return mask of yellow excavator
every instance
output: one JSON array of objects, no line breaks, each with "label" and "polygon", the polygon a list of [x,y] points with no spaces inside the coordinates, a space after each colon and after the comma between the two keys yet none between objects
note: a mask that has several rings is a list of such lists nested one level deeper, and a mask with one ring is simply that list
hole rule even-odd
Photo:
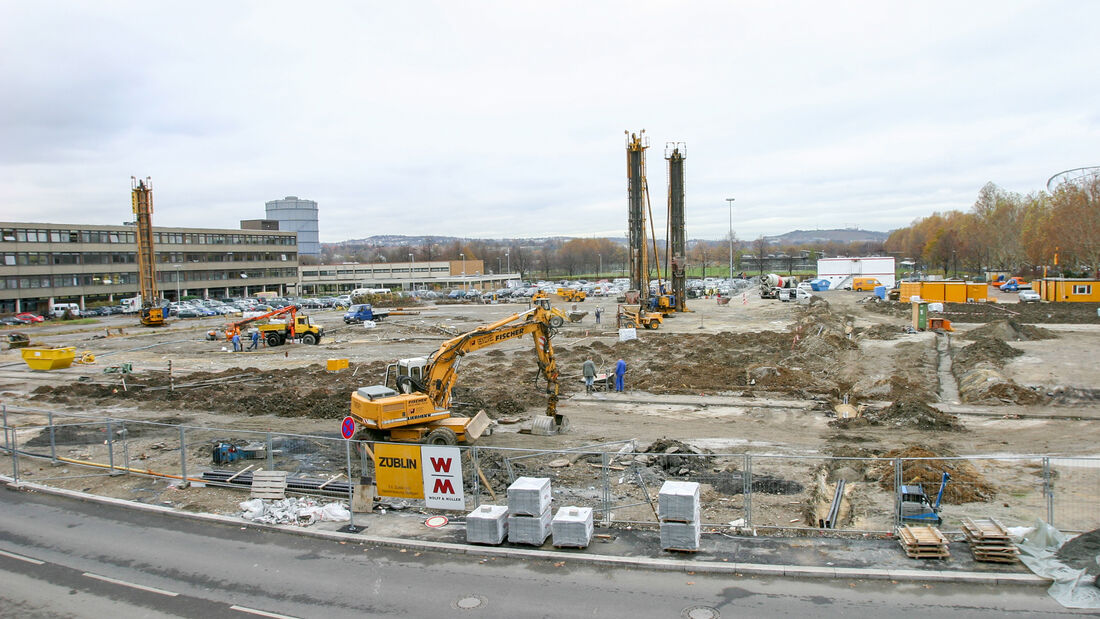
[{"label": "yellow excavator", "polygon": [[536,303],[529,309],[446,341],[430,356],[400,360],[387,366],[383,384],[360,388],[351,395],[351,414],[367,439],[446,445],[473,442],[483,434],[490,422],[483,410],[471,418],[453,416],[450,410],[452,389],[455,383],[461,359],[466,354],[530,334],[533,338],[539,371],[536,380],[545,379],[548,398],[546,415],[535,419],[531,434],[550,435],[566,430],[567,420],[557,412],[559,375],[551,342],[553,333],[549,301],[545,299]]}]

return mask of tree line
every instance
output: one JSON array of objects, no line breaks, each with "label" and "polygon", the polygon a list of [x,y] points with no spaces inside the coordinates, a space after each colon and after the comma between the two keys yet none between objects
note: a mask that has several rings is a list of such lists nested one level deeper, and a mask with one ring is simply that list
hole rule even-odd
[{"label": "tree line", "polygon": [[990,182],[981,189],[973,206],[968,212],[950,211],[917,219],[910,226],[893,231],[885,243],[888,252],[908,258],[916,264],[916,269],[941,271],[946,276],[950,273],[982,273],[989,270],[1039,274],[1046,268],[1048,273],[1069,276],[1100,275],[1100,177],[1088,181],[1062,185],[1050,194],[1043,192],[1025,195],[1007,191]]}]

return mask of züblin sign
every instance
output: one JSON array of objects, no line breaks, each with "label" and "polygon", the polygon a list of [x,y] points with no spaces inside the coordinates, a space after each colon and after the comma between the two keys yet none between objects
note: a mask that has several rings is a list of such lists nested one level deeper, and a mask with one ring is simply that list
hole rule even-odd
[{"label": "z\u00fcblin sign", "polygon": [[378,444],[375,451],[375,473],[378,495],[397,498],[423,499],[427,508],[465,511],[465,504],[461,457],[461,451],[455,447]]}]

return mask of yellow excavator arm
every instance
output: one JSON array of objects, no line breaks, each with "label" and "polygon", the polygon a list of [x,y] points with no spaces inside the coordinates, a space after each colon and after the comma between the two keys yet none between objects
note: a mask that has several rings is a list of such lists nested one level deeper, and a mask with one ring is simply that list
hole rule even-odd
[{"label": "yellow excavator arm", "polygon": [[535,345],[540,375],[545,378],[549,397],[547,415],[555,416],[558,396],[558,373],[551,340],[551,316],[547,302],[537,304],[525,312],[518,313],[451,339],[443,343],[437,351],[430,356],[426,369],[423,390],[431,399],[437,408],[449,408],[451,403],[451,391],[457,378],[457,369],[462,356],[487,347],[531,334]]}]

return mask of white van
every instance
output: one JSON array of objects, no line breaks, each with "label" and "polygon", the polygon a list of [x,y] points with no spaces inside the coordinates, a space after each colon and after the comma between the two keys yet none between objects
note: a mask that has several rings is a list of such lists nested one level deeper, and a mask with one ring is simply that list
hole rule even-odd
[{"label": "white van", "polygon": [[73,318],[80,316],[80,309],[78,304],[74,303],[54,303],[51,310],[51,315],[55,318],[60,318],[64,316],[66,311],[68,310]]}]

